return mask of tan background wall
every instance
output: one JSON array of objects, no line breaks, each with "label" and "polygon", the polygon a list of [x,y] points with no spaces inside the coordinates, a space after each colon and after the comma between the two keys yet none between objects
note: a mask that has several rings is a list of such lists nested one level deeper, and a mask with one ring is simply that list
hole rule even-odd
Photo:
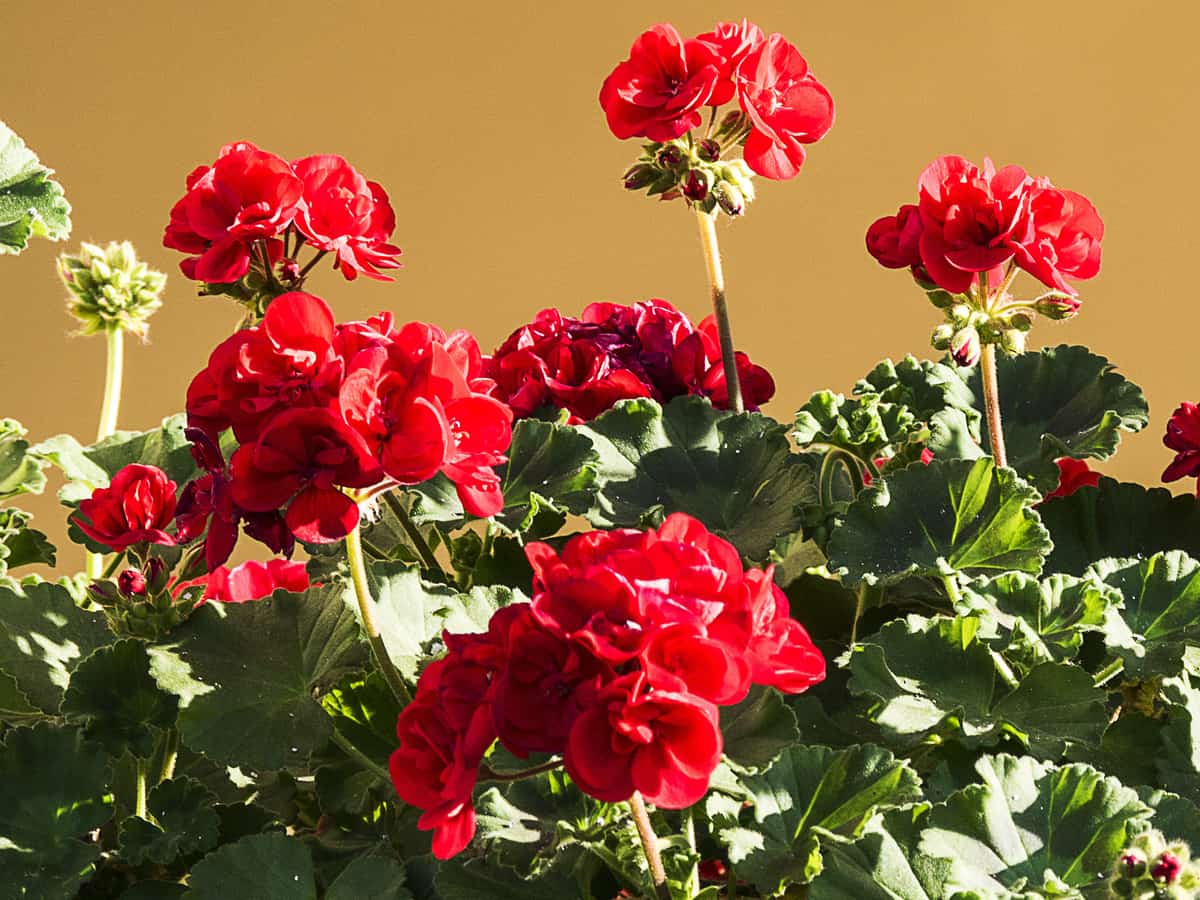
[{"label": "tan background wall", "polygon": [[[902,275],[878,268],[862,249],[865,226],[914,197],[917,174],[936,155],[951,152],[1023,166],[1093,198],[1108,226],[1102,275],[1084,286],[1085,311],[1073,324],[1036,327],[1032,344],[1089,343],[1147,389],[1153,424],[1104,469],[1122,478],[1155,482],[1170,455],[1160,444],[1163,422],[1180,399],[1200,400],[1195,357],[1196,157],[1199,5],[1189,2],[769,2],[428,2],[179,2],[0,2],[0,114],[58,173],[75,208],[73,240],[132,239],[145,257],[172,275],[148,345],[129,347],[122,428],[146,428],[182,406],[185,387],[212,347],[238,320],[236,309],[218,298],[198,298],[160,242],[169,207],[182,192],[185,174],[229,140],[248,139],[286,157],[337,151],[391,192],[406,267],[391,286],[322,272],[308,282],[346,320],[390,307],[401,317],[472,329],[487,349],[543,305],[576,312],[590,301],[667,297],[698,319],[706,313],[707,295],[694,224],[680,203],[660,205],[620,190],[618,178],[637,148],[610,137],[595,98],[601,81],[643,27],[671,20],[687,35],[743,14],[794,41],[836,97],[839,120],[794,183],[765,184],[747,219],[721,227],[737,343],[776,375],[780,392],[768,411],[784,420],[816,388],[846,389],[884,355],[926,354],[935,313]],[[0,258],[0,414],[20,418],[37,438],[68,429],[91,439],[103,380],[103,341],[71,337],[52,263],[62,246],[40,242],[20,258]],[[29,503],[53,538],[60,538],[59,513],[48,498]]]}]

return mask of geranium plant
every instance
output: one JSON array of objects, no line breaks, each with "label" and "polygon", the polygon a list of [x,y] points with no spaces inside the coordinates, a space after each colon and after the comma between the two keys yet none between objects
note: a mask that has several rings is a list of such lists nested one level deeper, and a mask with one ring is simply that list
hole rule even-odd
[{"label": "geranium plant", "polygon": [[[938,310],[932,358],[879,361],[848,393],[815,392],[786,424],[757,411],[776,394],[772,376],[735,346],[716,225],[745,215],[759,179],[790,180],[834,121],[833,97],[789,40],[743,20],[686,39],[668,24],[645,31],[600,86],[599,103],[615,136],[643,141],[623,185],[686,208],[698,223],[713,312],[696,322],[663,298],[543,310],[486,354],[471,334],[393,316],[341,320],[335,296],[359,275],[386,280],[401,264],[388,192],[338,155],[287,160],[243,140],[191,173],[164,229],[184,277],[242,307],[240,328],[190,361],[183,410],[148,432],[119,431],[124,335],[145,337],[166,281],[120,242],[61,256],[58,269],[83,334],[105,334],[109,357],[97,441],[62,435],[31,442],[16,421],[0,423],[0,500],[44,490],[53,466],[77,551],[57,550],[15,505],[0,509],[0,897],[617,900],[1194,897],[1200,885],[1200,508],[1196,496],[1104,478],[1089,467],[1151,421],[1141,389],[1082,346],[1025,347],[1034,325],[1082,314],[1079,284],[1099,273],[1104,224],[1087,198],[1019,168],[943,155],[915,176],[916,200],[866,228],[867,251]],[[0,125],[0,252],[17,253],[35,236],[63,241],[71,228],[62,189],[14,133]],[[1166,481],[1200,475],[1200,412],[1185,401],[1165,425]]]}]

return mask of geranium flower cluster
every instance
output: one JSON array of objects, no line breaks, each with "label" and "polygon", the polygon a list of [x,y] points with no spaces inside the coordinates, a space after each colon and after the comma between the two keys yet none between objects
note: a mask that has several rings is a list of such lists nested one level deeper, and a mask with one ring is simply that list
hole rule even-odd
[{"label": "geranium flower cluster", "polygon": [[[1184,401],[1174,412],[1168,422],[1163,441],[1168,448],[1177,453],[1162,475],[1163,481],[1170,482],[1187,477],[1196,477],[1200,479],[1200,406]],[[1197,485],[1197,494],[1200,495],[1200,480]]]},{"label": "geranium flower cluster", "polygon": [[[209,472],[186,497],[187,533],[196,535],[205,519],[217,525],[223,545],[240,518],[282,515],[288,533],[305,542],[331,542],[342,538],[358,523],[358,504],[347,492],[425,481],[441,471],[453,482],[468,513],[489,516],[503,508],[499,479],[492,467],[501,464],[511,439],[511,410],[489,394],[495,385],[482,375],[482,358],[474,338],[463,330],[450,335],[419,321],[397,327],[388,312],[367,320],[336,324],[330,307],[316,296],[294,291],[273,300],[261,325],[237,332],[219,345],[190,385],[187,398],[188,424],[201,433],[201,462]],[[226,465],[217,445],[218,436],[228,427],[240,445]],[[210,567],[223,561],[218,553],[209,555]]]},{"label": "geranium flower cluster", "polygon": [[607,803],[628,800],[635,791],[662,808],[684,808],[703,798],[723,748],[717,708],[743,700],[754,683],[794,694],[823,680],[826,664],[773,582],[772,568],[745,570],[734,547],[685,514],[673,514],[656,530],[595,531],[573,537],[560,552],[536,542],[525,549],[534,572],[532,603],[511,605],[494,613],[486,634],[444,634],[447,654],[423,670],[414,701],[401,712],[396,729],[400,745],[390,760],[390,774],[401,799],[424,810],[419,827],[434,831],[433,852],[443,860],[463,850],[475,832],[472,793],[485,755],[495,740],[522,759],[533,753],[561,754],[568,774],[583,791]]},{"label": "geranium flower cluster", "polygon": [[866,240],[869,253],[888,268],[910,268],[918,280],[957,295],[966,292],[979,282],[980,273],[987,273],[992,288],[1002,283],[1010,262],[1029,273],[1055,291],[1037,311],[1054,318],[1066,318],[1078,310],[1077,292],[1069,280],[1091,279],[1100,270],[1103,223],[1093,204],[1081,194],[1055,187],[1047,178],[1030,176],[1019,166],[1007,166],[997,170],[989,158],[982,168],[961,157],[950,155],[935,159],[919,177],[919,203],[902,205],[896,215],[880,218],[869,227]]},{"label": "geranium flower cluster", "polygon": [[[540,311],[532,322],[514,331],[484,363],[484,374],[496,382],[496,395],[510,405],[517,417],[529,417],[545,406],[568,410],[572,424],[590,420],[624,398],[649,397],[663,402],[684,394],[707,396],[718,408],[727,408],[729,401],[715,324],[711,315],[695,327],[685,315],[665,300],[654,299],[633,304],[593,303],[576,319],[553,308]],[[768,372],[739,351],[736,358],[745,407],[755,410],[773,396],[776,385]]]},{"label": "geranium flower cluster", "polygon": [[399,268],[400,249],[390,244],[396,217],[382,186],[365,178],[339,155],[315,155],[289,162],[246,141],[225,145],[212,165],[198,167],[187,178],[187,192],[173,207],[162,243],[190,255],[179,266],[187,278],[211,284],[229,284],[241,280],[255,264],[269,280],[277,276],[287,283],[301,282],[305,273],[294,256],[303,244],[311,245],[319,254],[334,253],[334,266],[349,281],[361,274],[381,280],[392,280],[379,270]]}]

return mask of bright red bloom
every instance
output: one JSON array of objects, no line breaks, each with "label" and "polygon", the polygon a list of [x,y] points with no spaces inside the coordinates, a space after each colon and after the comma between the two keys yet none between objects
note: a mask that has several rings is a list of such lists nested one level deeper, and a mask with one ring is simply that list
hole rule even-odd
[{"label": "bright red bloom", "polygon": [[[484,363],[483,372],[496,383],[495,394],[509,404],[518,417],[529,417],[545,406],[569,410],[572,424],[590,420],[624,399],[646,396],[662,402],[687,393],[710,397],[718,408],[729,406],[715,325],[708,318],[697,327],[668,302],[656,299],[628,305],[594,302],[576,319],[552,308],[541,311],[532,322],[516,330]],[[737,359],[743,394],[748,409],[755,409],[774,394],[774,383],[769,374],[739,352]]]},{"label": "bright red bloom", "polygon": [[[1192,403],[1183,402],[1169,419],[1163,441],[1168,448],[1176,451],[1176,456],[1163,473],[1162,478],[1164,482],[1170,482],[1186,477],[1200,477],[1200,406]],[[1198,493],[1200,493],[1200,483],[1198,483]]]},{"label": "bright red bloom", "polygon": [[247,142],[239,142],[223,146],[214,165],[198,167],[187,179],[187,192],[174,206],[163,239],[164,246],[192,254],[179,266],[187,278],[209,283],[228,283],[238,281],[249,270],[253,243],[264,240],[277,249],[278,239],[296,216],[302,199],[303,185],[286,161]]},{"label": "bright red bloom", "polygon": [[1044,499],[1069,496],[1083,487],[1093,487],[1097,485],[1101,476],[1099,472],[1090,469],[1086,461],[1067,457],[1062,457],[1055,460],[1060,473],[1059,483],[1054,490],[1046,494]]},{"label": "bright red bloom", "polygon": [[133,545],[144,543],[175,545],[175,539],[165,531],[175,515],[176,505],[176,484],[158,467],[130,463],[114,475],[108,487],[96,489],[89,498],[81,502],[74,522],[91,539],[116,551],[122,551]]},{"label": "bright red bloom", "polygon": [[231,459],[233,501],[242,508],[253,512],[275,511],[287,504],[285,519],[291,532],[300,540],[313,543],[327,543],[342,539],[358,523],[358,506],[338,487],[361,488],[376,484],[383,476],[365,441],[335,413],[323,408],[286,410],[273,417],[255,442],[241,445]]},{"label": "bright red bloom", "polygon": [[1018,264],[1048,286],[1073,295],[1077,292],[1066,279],[1088,279],[1099,273],[1101,259],[1101,241],[1104,230],[1103,222],[1092,203],[1080,194],[1055,188],[1046,178],[1038,178],[1032,186],[1030,203],[1034,232],[1032,239],[1022,245],[1017,254]]},{"label": "bright red bloom", "polygon": [[905,204],[900,207],[896,215],[882,217],[874,222],[867,231],[866,242],[868,252],[882,265],[888,268],[906,268],[921,265],[920,244],[922,225],[918,207],[912,204]]},{"label": "bright red bloom", "polygon": [[719,106],[733,99],[736,89],[735,74],[742,61],[759,47],[765,39],[764,32],[757,26],[744,19],[739,23],[720,22],[712,31],[699,35],[695,39],[711,48],[718,58],[719,78],[708,105]]},{"label": "bright red bloom", "polygon": [[807,62],[800,52],[781,35],[776,33],[769,36],[739,64],[736,74],[738,100],[749,118],[751,129],[744,148],[744,160],[754,172],[771,179],[788,179],[797,175],[807,155],[803,145],[816,142],[831,129],[835,117],[833,100],[828,91],[809,70]]},{"label": "bright red bloom", "polygon": [[710,778],[720,760],[723,744],[717,709],[713,704],[688,694],[657,690],[647,694],[642,691],[643,675],[634,672],[611,683],[602,691],[595,704],[577,719],[570,734],[564,756],[566,770],[576,784],[589,795],[606,802],[627,801],[636,790],[656,806],[679,810],[699,801],[707,792]]},{"label": "bright red bloom", "polygon": [[379,280],[390,281],[379,269],[393,269],[402,266],[396,258],[402,251],[389,243],[395,227],[395,216],[386,193],[378,183],[366,180],[342,157],[334,155],[316,155],[297,160],[292,165],[295,173],[303,183],[303,201],[295,221],[298,228],[310,244],[319,250],[336,254],[336,266],[347,280],[353,280],[360,273]]},{"label": "bright red bloom", "polygon": [[644,32],[632,45],[629,58],[618,65],[603,83],[599,97],[611,130],[618,138],[644,137],[656,142],[672,140],[701,123],[701,109],[711,100],[720,76],[720,59],[709,45],[696,39],[684,41],[674,27],[668,24],[659,24]]},{"label": "bright red bloom", "polygon": [[919,180],[921,222],[920,255],[926,270],[935,283],[951,293],[967,292],[978,273],[997,270],[1016,256],[1033,238],[1034,230],[1030,206],[1032,181],[1020,167],[1008,166],[997,171],[989,159],[981,169],[961,157],[944,155],[926,167]]},{"label": "bright red bloom", "polygon": [[311,586],[304,562],[294,562],[283,559],[272,559],[266,562],[247,561],[231,569],[221,565],[213,570],[203,579],[205,583],[204,599],[229,603],[240,603],[270,597],[278,588],[297,593],[306,590]]}]

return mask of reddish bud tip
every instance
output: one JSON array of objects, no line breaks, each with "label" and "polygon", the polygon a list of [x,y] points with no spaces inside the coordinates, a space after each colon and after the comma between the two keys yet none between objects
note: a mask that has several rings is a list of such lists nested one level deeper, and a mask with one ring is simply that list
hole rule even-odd
[{"label": "reddish bud tip", "polygon": [[130,568],[121,572],[118,577],[118,585],[122,593],[133,596],[141,596],[145,594],[146,590],[146,579],[142,572],[136,569]]},{"label": "reddish bud tip", "polygon": [[1151,870],[1151,874],[1154,880],[1167,884],[1171,884],[1175,882],[1183,868],[1182,863],[1177,856],[1169,852],[1163,852]]},{"label": "reddish bud tip", "polygon": [[699,172],[693,171],[689,173],[683,187],[683,193],[686,198],[692,201],[698,202],[702,201],[707,197],[709,190],[708,182]]}]

